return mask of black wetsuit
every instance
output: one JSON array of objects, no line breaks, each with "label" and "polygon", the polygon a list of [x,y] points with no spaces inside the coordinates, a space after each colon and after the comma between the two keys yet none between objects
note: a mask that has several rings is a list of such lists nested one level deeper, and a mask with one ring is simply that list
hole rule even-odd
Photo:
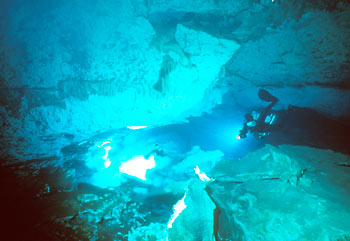
[{"label": "black wetsuit", "polygon": [[[249,120],[248,118],[246,124],[245,122],[243,128],[240,133],[241,138],[245,138],[248,131],[248,130],[253,133],[255,137],[259,138],[263,135],[268,133],[272,130],[272,126],[271,123],[266,123],[265,121],[266,117],[272,113],[272,109],[274,105],[278,102],[278,99],[265,90],[261,89],[260,89],[258,93],[259,98],[265,101],[271,102],[260,114],[257,120]],[[249,121],[255,121],[255,125],[253,126],[248,126]]]},{"label": "black wetsuit", "polygon": [[271,126],[273,126],[269,123],[266,123],[265,121],[266,117],[272,113],[272,108],[277,102],[277,101],[269,104],[262,112],[259,116],[259,117],[256,121],[256,125],[248,128],[251,132],[256,133],[267,133],[271,131]]}]

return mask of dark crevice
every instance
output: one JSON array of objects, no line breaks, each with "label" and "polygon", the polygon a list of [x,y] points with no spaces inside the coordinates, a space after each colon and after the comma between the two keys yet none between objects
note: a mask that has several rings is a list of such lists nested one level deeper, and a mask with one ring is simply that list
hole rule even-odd
[{"label": "dark crevice", "polygon": [[[310,86],[326,88],[333,89],[341,90],[343,91],[350,90],[350,79],[348,80],[341,81],[335,82],[325,82],[327,83],[319,82],[315,82],[313,83],[307,82],[304,84],[277,84],[273,83],[261,84],[257,87],[266,88],[271,87],[278,88],[282,88],[291,87],[300,89],[306,87]],[[237,75],[235,75],[243,79],[245,79],[244,77]]]}]

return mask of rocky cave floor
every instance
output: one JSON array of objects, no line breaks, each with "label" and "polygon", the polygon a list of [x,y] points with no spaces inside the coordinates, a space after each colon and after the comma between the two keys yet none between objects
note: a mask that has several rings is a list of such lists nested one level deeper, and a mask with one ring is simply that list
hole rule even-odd
[{"label": "rocky cave floor", "polygon": [[[312,200],[309,195],[313,195],[324,202],[325,210],[321,211],[317,208],[318,202],[307,201],[307,205],[310,225],[316,225],[316,213],[324,224],[325,234],[315,234],[315,230],[304,228],[299,235],[311,235],[301,240],[319,240],[324,237],[334,240],[347,240],[350,236],[349,216],[345,214],[350,208],[350,161],[349,120],[329,118],[309,109],[295,108],[283,112],[285,118],[283,126],[259,142],[251,137],[244,140],[234,140],[234,133],[224,129],[231,125],[240,126],[236,112],[228,113],[218,109],[214,113],[191,119],[186,123],[141,130],[112,130],[93,136],[84,142],[72,143],[61,149],[61,155],[1,166],[0,173],[1,180],[2,236],[9,240],[161,240],[166,229],[166,225],[172,213],[172,207],[183,195],[183,190],[179,191],[188,180],[195,178],[193,159],[208,156],[201,165],[206,168],[207,176],[217,177],[216,181],[208,185],[212,191],[212,198],[221,209],[221,217],[218,228],[212,232],[216,235],[217,240],[244,240],[258,237],[259,229],[241,227],[261,222],[268,223],[261,215],[250,211],[254,208],[269,213],[264,215],[272,218],[275,211],[269,203],[284,193],[285,206],[278,203],[281,222],[278,227],[288,233],[291,229],[300,230],[291,224],[294,217],[291,213],[303,210],[299,206],[294,208],[292,201],[299,195],[302,200]],[[146,151],[157,142],[164,149],[167,163],[157,169],[147,182],[125,177],[118,185],[106,188],[97,187],[91,180],[94,172],[87,164],[87,159],[97,159],[105,154],[95,146],[113,137],[113,148],[109,158],[118,158],[118,148],[126,152],[134,149],[124,146],[136,141],[134,148]],[[265,240],[276,240],[276,236],[267,236],[274,233],[287,240],[280,231],[270,227],[261,237]],[[227,139],[219,141],[218,136],[225,132],[230,132],[231,144]],[[255,204],[250,201],[241,203],[247,193],[254,196]],[[237,231],[229,231],[239,223]],[[257,187],[250,187],[251,183],[258,182]],[[237,194],[227,197],[233,189]],[[241,214],[242,209],[246,211],[246,216]],[[338,214],[338,221],[332,220]],[[296,220],[299,226],[302,226],[301,221]],[[159,161],[165,156],[159,155]],[[227,190],[225,196],[221,190]],[[194,150],[193,146],[201,147]],[[270,197],[267,201],[266,192]],[[256,218],[248,217],[255,214]],[[230,220],[231,215],[236,221]],[[134,191],[141,188],[141,192]]]}]

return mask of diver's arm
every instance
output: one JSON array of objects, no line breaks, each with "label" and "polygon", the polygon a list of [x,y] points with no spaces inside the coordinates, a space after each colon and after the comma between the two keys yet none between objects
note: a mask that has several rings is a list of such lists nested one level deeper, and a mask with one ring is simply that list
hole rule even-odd
[{"label": "diver's arm", "polygon": [[265,123],[265,120],[267,116],[271,113],[272,109],[272,107],[278,102],[273,102],[271,103],[263,110],[259,116],[259,117],[256,121],[257,126],[262,125]]}]

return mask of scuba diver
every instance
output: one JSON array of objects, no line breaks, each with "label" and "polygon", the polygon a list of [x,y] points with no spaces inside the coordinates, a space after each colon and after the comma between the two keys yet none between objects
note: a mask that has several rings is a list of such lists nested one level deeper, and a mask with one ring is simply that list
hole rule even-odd
[{"label": "scuba diver", "polygon": [[154,147],[149,153],[145,155],[145,159],[149,159],[151,155],[152,156],[153,155],[154,157],[154,155],[162,157],[166,156],[165,154],[165,150],[162,148],[160,146],[157,142],[154,146]]},{"label": "scuba diver", "polygon": [[241,139],[246,138],[249,130],[253,134],[256,139],[260,139],[265,136],[269,134],[272,129],[276,126],[275,123],[276,115],[272,112],[272,108],[278,101],[278,99],[272,95],[267,91],[263,89],[259,89],[258,95],[260,99],[267,102],[272,102],[259,114],[254,111],[245,115],[246,121],[244,124],[243,129],[241,129],[239,135],[236,136],[237,139]]}]

